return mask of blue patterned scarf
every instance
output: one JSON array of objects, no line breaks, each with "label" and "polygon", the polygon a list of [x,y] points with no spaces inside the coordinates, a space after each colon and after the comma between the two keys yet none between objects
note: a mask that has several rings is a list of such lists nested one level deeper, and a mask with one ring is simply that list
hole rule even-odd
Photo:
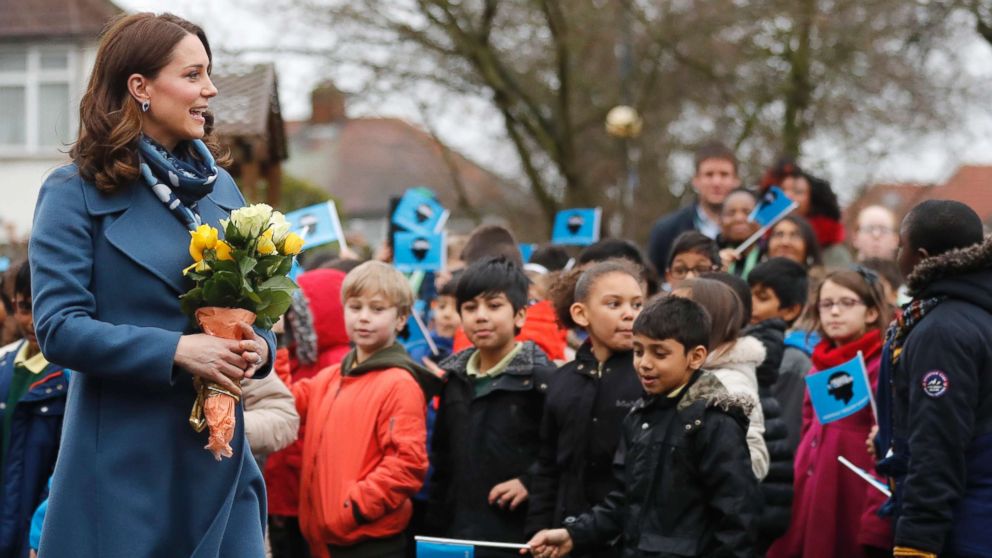
[{"label": "blue patterned scarf", "polygon": [[194,230],[202,223],[196,206],[199,200],[211,193],[218,174],[214,159],[207,147],[200,139],[188,142],[192,152],[187,154],[171,153],[162,146],[143,134],[139,140],[140,172],[142,177],[158,198],[190,231]]}]

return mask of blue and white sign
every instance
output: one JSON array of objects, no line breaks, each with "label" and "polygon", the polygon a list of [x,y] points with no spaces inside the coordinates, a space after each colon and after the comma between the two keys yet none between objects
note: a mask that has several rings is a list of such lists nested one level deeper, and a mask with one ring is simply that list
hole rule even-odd
[{"label": "blue and white sign", "polygon": [[556,216],[553,229],[552,244],[586,246],[597,242],[600,236],[601,214],[601,208],[575,208],[559,211]]},{"label": "blue and white sign", "polygon": [[502,549],[515,552],[506,554],[510,555],[515,554],[521,550],[530,548],[526,544],[508,543],[485,541],[450,539],[432,537],[416,536],[416,551],[417,558],[474,558],[474,551],[476,547]]},{"label": "blue and white sign", "polygon": [[442,232],[450,212],[437,200],[429,189],[423,188],[413,188],[406,191],[397,206],[392,217],[393,224],[407,231],[429,234]]},{"label": "blue and white sign", "polygon": [[848,417],[870,404],[875,408],[863,358],[860,352],[857,357],[839,366],[806,376],[807,387],[812,405],[820,423],[825,424]]},{"label": "blue and white sign", "polygon": [[423,357],[436,357],[439,351],[430,334],[430,332],[420,314],[415,309],[411,314],[404,329],[397,335],[397,339],[404,347],[415,362],[421,362]]},{"label": "blue and white sign", "polygon": [[417,271],[440,271],[444,269],[446,262],[446,233],[396,232],[393,241],[394,266],[400,271],[406,273]]},{"label": "blue and white sign", "polygon": [[326,202],[306,207],[285,214],[286,219],[291,225],[291,230],[300,236],[304,241],[303,251],[337,241],[342,248],[347,248],[346,242],[336,206],[332,200]]},{"label": "blue and white sign", "polygon": [[796,208],[798,204],[787,197],[783,190],[776,186],[771,186],[759,200],[759,202],[749,216],[749,221],[757,223],[763,228],[768,228],[772,226],[783,218]]}]

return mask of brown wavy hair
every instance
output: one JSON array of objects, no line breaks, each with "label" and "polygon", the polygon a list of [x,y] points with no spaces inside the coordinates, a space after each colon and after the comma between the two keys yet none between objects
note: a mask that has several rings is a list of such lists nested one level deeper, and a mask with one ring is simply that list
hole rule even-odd
[{"label": "brown wavy hair", "polygon": [[[83,178],[94,183],[99,190],[110,193],[128,185],[139,177],[138,142],[141,132],[141,114],[139,103],[130,95],[127,85],[128,77],[136,73],[152,80],[171,61],[173,50],[180,41],[190,34],[198,36],[212,64],[212,52],[205,33],[199,26],[172,14],[136,13],[119,17],[111,21],[102,33],[90,81],[80,103],[79,135],[69,154]],[[227,152],[212,139],[213,114],[207,113],[203,140],[219,165],[227,165],[231,161]]]}]

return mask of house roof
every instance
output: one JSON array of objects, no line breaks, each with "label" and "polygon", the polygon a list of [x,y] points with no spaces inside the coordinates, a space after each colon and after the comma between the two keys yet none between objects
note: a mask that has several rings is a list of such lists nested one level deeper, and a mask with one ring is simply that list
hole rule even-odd
[{"label": "house roof", "polygon": [[216,133],[228,140],[237,139],[251,141],[264,141],[269,150],[269,158],[284,160],[288,154],[285,131],[278,94],[276,71],[273,64],[259,64],[242,67],[227,67],[224,72],[216,72],[211,77],[219,95],[210,102],[211,110],[215,116]]},{"label": "house roof", "polygon": [[351,217],[383,217],[388,213],[389,197],[400,196],[410,187],[427,186],[437,194],[440,201],[457,215],[460,207],[456,175],[462,185],[470,205],[484,215],[499,215],[534,220],[535,210],[519,203],[532,198],[517,187],[453,151],[448,151],[429,134],[404,120],[393,118],[351,118],[329,124],[287,123],[291,157],[286,166],[288,172],[312,182],[325,189],[339,200],[345,214]]},{"label": "house roof", "polygon": [[945,199],[956,200],[969,206],[979,215],[983,222],[988,223],[992,222],[992,165],[965,165],[960,167],[948,180],[945,184],[932,189],[927,192],[926,199]]},{"label": "house roof", "polygon": [[29,0],[0,0],[0,40],[9,39],[20,40],[25,39],[67,37],[65,38],[86,37],[96,38],[110,19],[123,11],[123,10],[108,0]]}]

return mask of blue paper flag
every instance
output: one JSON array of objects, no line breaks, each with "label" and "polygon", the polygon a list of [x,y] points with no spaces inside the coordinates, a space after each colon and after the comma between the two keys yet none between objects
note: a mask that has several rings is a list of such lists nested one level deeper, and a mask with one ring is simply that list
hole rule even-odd
[{"label": "blue paper flag", "polygon": [[798,205],[787,197],[783,190],[776,186],[771,186],[760,199],[758,204],[749,217],[749,221],[757,223],[763,228],[770,227],[787,215]]},{"label": "blue paper flag", "polygon": [[470,545],[443,543],[435,542],[417,541],[416,546],[416,554],[417,558],[474,558],[474,547]]},{"label": "blue paper flag", "polygon": [[556,216],[552,236],[552,243],[562,245],[578,245],[583,246],[593,244],[599,240],[600,232],[601,208],[575,208],[559,211]]},{"label": "blue paper flag", "polygon": [[431,234],[411,232],[397,232],[394,236],[393,248],[394,266],[400,271],[405,273],[417,271],[439,271],[444,269],[446,261],[446,233]]},{"label": "blue paper flag", "polygon": [[438,350],[423,319],[418,311],[414,310],[411,314],[404,329],[397,335],[397,339],[406,349],[408,353],[414,361],[419,363],[425,356],[433,358],[437,356]]},{"label": "blue paper flag", "polygon": [[447,221],[449,213],[427,188],[414,188],[406,191],[397,206],[392,216],[393,224],[408,231],[426,234],[438,233],[442,231]]},{"label": "blue paper flag", "polygon": [[857,357],[841,365],[805,377],[812,405],[820,423],[825,424],[850,416],[871,403],[871,392],[863,359],[860,353]]},{"label": "blue paper flag", "polygon": [[347,247],[338,213],[334,202],[330,201],[310,206],[290,212],[284,216],[291,225],[291,230],[300,236],[304,241],[303,250],[305,250],[337,241],[343,249]]},{"label": "blue paper flag", "polygon": [[9,257],[4,256],[0,258],[0,273],[5,272],[9,269],[11,262]]},{"label": "blue paper flag", "polygon": [[535,250],[537,246],[536,244],[520,243],[519,248],[523,262],[528,263]]}]

